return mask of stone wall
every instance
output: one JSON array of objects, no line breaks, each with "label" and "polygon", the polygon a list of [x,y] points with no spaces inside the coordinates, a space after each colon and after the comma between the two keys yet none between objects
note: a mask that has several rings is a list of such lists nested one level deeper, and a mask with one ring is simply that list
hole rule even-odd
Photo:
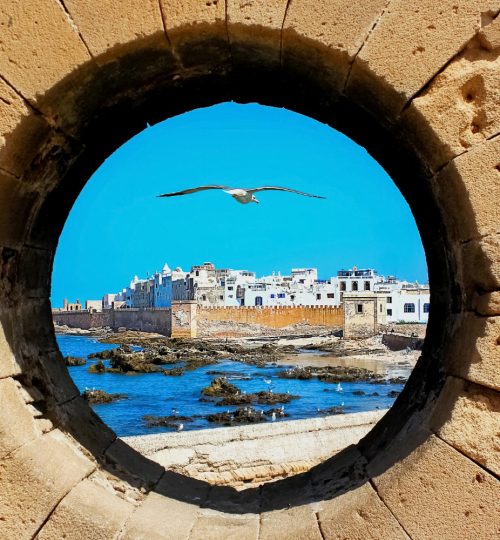
[{"label": "stone wall", "polygon": [[395,351],[403,350],[408,347],[414,350],[422,350],[424,342],[423,338],[408,336],[408,335],[392,333],[386,333],[382,335],[382,343],[387,346],[390,350]]},{"label": "stone wall", "polygon": [[275,328],[281,328],[292,324],[305,323],[312,325],[339,327],[343,326],[343,307],[335,307],[296,306],[298,307],[244,307],[198,308],[198,320],[221,321],[231,321],[239,323],[254,324]]},{"label": "stone wall", "polygon": [[105,310],[101,312],[91,312],[83,310],[76,312],[54,311],[52,315],[55,323],[59,325],[66,325],[73,328],[81,328],[86,329],[102,327],[109,327],[116,331],[120,328],[148,332],[153,332],[168,336],[171,334],[171,311],[168,307],[164,309],[141,309]]},{"label": "stone wall", "polygon": [[387,411],[372,411],[301,420],[294,420],[237,427],[229,427],[176,433],[149,435],[123,438],[126,443],[169,470],[216,485],[244,486],[254,485],[304,472],[347,447],[358,442]]}]

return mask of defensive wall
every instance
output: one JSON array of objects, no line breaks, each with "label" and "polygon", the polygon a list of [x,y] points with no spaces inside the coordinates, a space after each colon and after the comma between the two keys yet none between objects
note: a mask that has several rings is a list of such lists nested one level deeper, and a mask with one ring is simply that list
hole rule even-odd
[{"label": "defensive wall", "polygon": [[[0,5],[0,397],[0,537],[8,539],[109,538],[273,539],[402,538],[420,539],[497,538],[498,532],[500,462],[498,448],[500,309],[500,105],[500,0],[348,0],[85,0],[1,0]],[[123,143],[148,126],[193,109],[231,100],[289,108],[330,125],[362,145],[387,171],[411,207],[426,251],[432,300],[423,352],[402,393],[381,420],[359,441],[306,472],[241,492],[169,471],[126,445],[93,413],[72,382],[56,344],[50,309],[51,272],[59,236],[77,196],[100,164]],[[218,140],[210,140],[211,152],[218,152]]]},{"label": "defensive wall", "polygon": [[403,334],[391,333],[384,333],[382,336],[382,343],[387,346],[390,350],[395,351],[403,350],[408,347],[414,350],[422,350],[424,342],[423,338],[416,337]]},{"label": "defensive wall", "polygon": [[280,328],[294,324],[305,323],[324,326],[339,327],[343,326],[343,311],[342,307],[292,306],[288,307],[216,307],[210,308],[198,307],[197,313],[198,321],[202,320],[215,321],[231,321],[239,323],[256,324],[274,328]]},{"label": "defensive wall", "polygon": [[104,327],[109,327],[116,331],[120,328],[125,328],[133,330],[158,333],[167,336],[171,335],[171,310],[167,308],[163,309],[131,309],[115,310],[111,309],[98,312],[85,310],[75,311],[60,311],[54,310],[52,314],[54,322],[59,325],[66,325],[73,328],[79,328],[86,329]]},{"label": "defensive wall", "polygon": [[126,443],[169,470],[215,485],[224,485],[236,487],[256,485],[307,471],[349,446],[358,442],[385,414],[386,410],[335,415],[317,418],[251,425],[246,426],[129,437],[122,438]]}]

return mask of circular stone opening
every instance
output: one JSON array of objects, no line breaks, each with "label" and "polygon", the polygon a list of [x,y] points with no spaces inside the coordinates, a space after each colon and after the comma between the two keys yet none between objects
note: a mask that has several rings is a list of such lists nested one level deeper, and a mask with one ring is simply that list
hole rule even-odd
[{"label": "circular stone opening", "polygon": [[[77,387],[103,421],[129,444],[168,469],[216,484],[246,486],[303,472],[363,437],[388,409],[400,393],[421,352],[429,309],[429,294],[423,250],[413,218],[391,179],[364,150],[330,127],[283,109],[228,103],[184,114],[145,130],[115,152],[93,176],[74,205],[59,241],[52,282],[52,305],[58,343]],[[235,204],[222,190],[210,190],[175,198],[157,199],[157,194],[200,185],[254,186],[275,185],[321,195],[323,199],[276,191],[256,192],[260,206]],[[182,340],[176,340],[178,328],[172,328],[180,302],[195,302],[196,315]],[[211,434],[219,447],[228,445],[227,455],[199,455],[211,438],[207,429],[225,426],[236,428]],[[321,443],[311,444],[310,431],[321,432]],[[188,438],[167,433],[195,430]],[[265,447],[266,456],[254,446],[257,440]]]},{"label": "circular stone opening", "polygon": [[[158,530],[162,525],[148,521],[156,505],[173,516],[182,500],[232,514],[269,512],[321,501],[320,513],[307,506],[312,526],[354,522],[351,517],[370,507],[386,531],[416,535],[423,529],[456,536],[458,526],[471,532],[484,524],[493,536],[494,515],[481,513],[496,507],[488,421],[498,386],[495,363],[497,349],[498,233],[495,219],[498,154],[497,120],[479,126],[455,89],[477,72],[485,75],[486,104],[491,103],[490,76],[499,59],[493,35],[497,13],[454,7],[453,16],[440,6],[416,14],[399,5],[385,13],[379,5],[356,15],[335,3],[324,11],[330,29],[341,15],[350,29],[337,45],[310,29],[324,17],[304,15],[294,2],[269,23],[259,13],[235,23],[236,10],[215,2],[200,11],[175,10],[162,0],[162,11],[151,17],[147,29],[101,41],[102,24],[114,17],[97,18],[84,7],[73,5],[65,12],[55,3],[38,3],[28,17],[9,4],[20,24],[4,25],[6,49],[1,61],[1,106],[7,105],[8,116],[2,118],[2,174],[0,343],[3,379],[13,393],[13,437],[3,437],[6,469],[9,502],[8,535],[18,536],[19,499],[32,492],[36,493],[24,507],[23,534],[34,537],[43,527],[67,530],[75,500],[99,501],[99,524],[110,536],[126,525],[128,531]],[[165,472],[115,440],[113,435],[89,410],[70,381],[55,342],[49,302],[50,273],[57,240],[71,207],[88,178],[114,149],[146,126],[182,112],[227,100],[253,101],[297,111],[335,127],[366,148],[388,172],[409,203],[425,247],[433,296],[427,337],[422,357],[394,407],[360,443],[305,474],[260,490],[247,490],[241,494],[196,483]],[[195,516],[183,525],[198,535],[215,526],[259,528],[259,517],[232,518],[221,514]],[[462,403],[470,408],[486,445],[479,450],[455,420],[463,413]],[[117,492],[139,495],[132,485],[154,487],[137,512],[131,503],[115,497]],[[421,39],[421,15],[439,21],[420,55],[412,54]],[[411,490],[430,470],[439,472],[444,481],[431,489]],[[59,55],[30,55],[25,50],[56,50],[45,45],[52,39],[65,39]],[[463,521],[463,504],[476,508],[482,522]],[[446,521],[435,509],[455,493]],[[102,494],[99,482],[112,477],[116,494]],[[451,126],[436,112],[444,108],[456,113]],[[53,486],[41,506],[37,486]],[[66,463],[63,482],[59,463]],[[41,470],[49,482],[39,482]],[[33,33],[34,20],[42,22]]]}]

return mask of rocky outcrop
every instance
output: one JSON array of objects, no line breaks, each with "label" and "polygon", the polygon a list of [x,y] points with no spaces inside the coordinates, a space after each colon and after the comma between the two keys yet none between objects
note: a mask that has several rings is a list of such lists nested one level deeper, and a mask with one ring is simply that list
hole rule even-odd
[{"label": "rocky outcrop", "polygon": [[92,405],[108,403],[111,403],[118,400],[127,398],[127,394],[117,393],[111,394],[106,392],[102,390],[94,389],[88,389],[83,392],[82,396]]},{"label": "rocky outcrop", "polygon": [[81,366],[86,364],[86,359],[78,357],[68,356],[64,358],[66,366],[71,367],[77,366]]}]

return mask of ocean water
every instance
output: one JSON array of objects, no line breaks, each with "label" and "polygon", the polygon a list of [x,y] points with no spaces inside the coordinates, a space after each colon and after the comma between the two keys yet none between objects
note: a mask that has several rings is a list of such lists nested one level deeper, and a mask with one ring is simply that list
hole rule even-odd
[{"label": "ocean water", "polygon": [[[209,371],[230,371],[229,381],[248,393],[271,389],[275,392],[291,393],[301,397],[283,405],[290,417],[275,420],[300,419],[322,416],[318,411],[343,404],[346,413],[350,413],[389,408],[395,400],[387,395],[393,390],[401,391],[403,384],[342,383],[342,391],[337,391],[337,385],[313,379],[304,381],[277,378],[278,373],[290,367],[285,365],[261,368],[234,361],[227,361],[186,372],[181,377],[165,376],[160,373],[136,374],[91,374],[87,368],[98,360],[88,359],[86,365],[67,368],[81,393],[87,388],[104,390],[109,393],[125,393],[127,398],[108,404],[93,405],[95,411],[120,437],[174,431],[166,427],[148,427],[142,417],[146,415],[166,416],[172,414],[172,409],[177,409],[179,415],[194,417],[192,422],[184,422],[184,430],[191,430],[222,427],[218,424],[210,423],[203,417],[211,413],[237,410],[235,406],[220,407],[212,403],[200,402],[201,392],[217,375],[209,375]],[[99,343],[95,338],[76,335],[58,335],[57,340],[62,354],[86,358],[92,353],[116,347],[116,345]],[[255,405],[257,409],[266,410],[280,405]],[[352,393],[358,390],[364,391],[365,395],[359,396]],[[167,365],[168,370],[178,365]],[[380,396],[371,396],[376,391]]]}]

